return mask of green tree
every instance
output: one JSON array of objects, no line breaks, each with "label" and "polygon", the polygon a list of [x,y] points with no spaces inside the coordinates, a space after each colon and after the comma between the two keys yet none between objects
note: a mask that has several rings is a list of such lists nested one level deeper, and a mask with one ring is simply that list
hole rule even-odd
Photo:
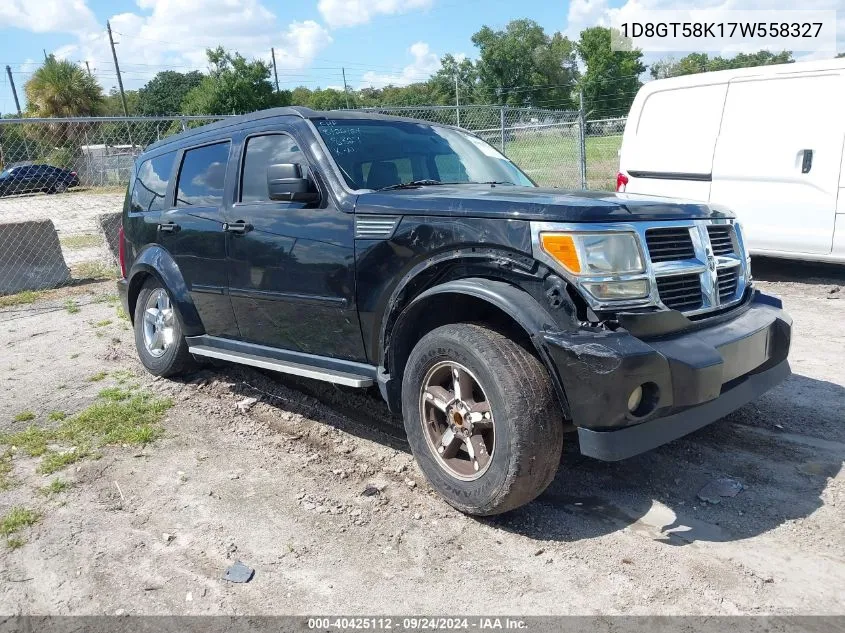
[{"label": "green tree", "polygon": [[27,100],[27,111],[30,116],[39,117],[69,117],[98,115],[103,111],[104,101],[102,90],[94,78],[70,61],[58,60],[51,54],[45,62],[24,85],[24,90]]},{"label": "green tree", "polygon": [[668,58],[660,60],[651,65],[650,72],[652,78],[657,79],[680,76],[712,71],[776,64],[793,63],[792,52],[786,51],[778,53],[773,53],[766,51],[751,54],[745,54],[741,53],[731,58],[716,57],[711,58],[705,53],[692,53],[678,60]]},{"label": "green tree", "polygon": [[201,72],[195,71],[184,73],[172,71],[161,71],[143,87],[139,91],[139,100],[138,109],[140,114],[146,116],[162,116],[178,114],[182,113],[181,106],[187,94],[201,83],[204,77]]},{"label": "green tree", "polygon": [[[118,88],[113,87],[105,98],[102,113],[107,116],[124,116],[121,97]],[[128,115],[135,116],[140,114],[140,98],[139,91],[135,90],[129,90],[125,92]]]},{"label": "green tree", "polygon": [[459,90],[461,104],[471,104],[479,102],[479,76],[478,69],[472,61],[466,58],[459,60],[451,54],[447,54],[441,60],[441,66],[435,74],[428,81],[430,93],[433,99],[433,103],[437,105],[450,105],[455,104],[456,76]]},{"label": "green tree", "polygon": [[550,38],[540,25],[531,20],[523,19],[509,22],[503,31],[496,31],[486,25],[471,37],[473,42],[479,49],[480,56],[477,66],[479,81],[478,95],[482,101],[517,106],[539,106],[569,108],[574,106],[573,93],[578,77],[574,44],[558,32]]},{"label": "green tree", "polygon": [[583,93],[587,115],[591,118],[602,118],[622,116],[627,113],[636,94],[642,84],[639,77],[646,69],[641,60],[642,54],[639,50],[629,51],[611,51],[611,30],[604,27],[593,27],[582,31],[577,47],[578,54],[586,66],[586,71],[580,80],[579,87]]},{"label": "green tree", "polygon": [[249,61],[237,53],[229,53],[222,47],[206,50],[210,68],[209,75],[205,76],[199,84],[187,93],[181,107],[183,114],[240,114],[277,106],[290,105],[291,93],[287,91],[276,93],[270,81],[271,66],[260,60]]}]

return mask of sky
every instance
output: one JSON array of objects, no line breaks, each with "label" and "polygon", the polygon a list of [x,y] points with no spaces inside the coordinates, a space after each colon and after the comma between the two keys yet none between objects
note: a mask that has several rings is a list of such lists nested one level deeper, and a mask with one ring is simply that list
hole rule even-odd
[{"label": "sky", "polygon": [[[46,0],[1,0],[0,13],[0,72],[9,64],[23,103],[23,85],[47,53],[89,66],[107,93],[117,82],[104,23],[110,20],[125,88],[138,89],[160,70],[206,70],[205,49],[219,44],[248,56],[270,60],[270,49],[275,47],[280,87],[343,87],[342,67],[349,87],[401,85],[424,79],[437,70],[440,57],[447,53],[477,57],[470,37],[483,25],[502,29],[511,19],[532,18],[550,33],[558,31],[576,39],[582,29],[599,24],[609,25],[611,12],[633,6],[661,9],[690,6],[691,0],[317,0]],[[737,9],[772,8],[795,8],[794,0],[695,0],[696,5]],[[803,0],[801,8],[838,9],[838,39],[840,51],[845,40],[845,0]],[[0,114],[15,110],[9,82],[4,71],[0,77]]]}]

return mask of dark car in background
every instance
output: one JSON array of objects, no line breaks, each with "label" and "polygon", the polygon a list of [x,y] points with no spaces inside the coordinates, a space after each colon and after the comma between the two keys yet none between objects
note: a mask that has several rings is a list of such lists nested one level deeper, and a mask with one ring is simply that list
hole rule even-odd
[{"label": "dark car in background", "polygon": [[79,186],[80,182],[76,172],[62,168],[44,164],[31,164],[14,166],[0,172],[0,196],[9,195],[40,192],[53,193],[61,193],[72,187]]}]

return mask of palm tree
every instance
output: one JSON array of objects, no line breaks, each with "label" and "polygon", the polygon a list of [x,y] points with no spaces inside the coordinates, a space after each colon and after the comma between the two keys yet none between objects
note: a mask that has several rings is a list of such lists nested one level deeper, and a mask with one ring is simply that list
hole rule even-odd
[{"label": "palm tree", "polygon": [[27,108],[29,116],[42,117],[59,117],[92,116],[100,113],[104,103],[104,97],[101,88],[93,77],[84,72],[80,67],[70,61],[58,60],[51,54],[44,63],[25,84],[25,92],[28,104]]}]

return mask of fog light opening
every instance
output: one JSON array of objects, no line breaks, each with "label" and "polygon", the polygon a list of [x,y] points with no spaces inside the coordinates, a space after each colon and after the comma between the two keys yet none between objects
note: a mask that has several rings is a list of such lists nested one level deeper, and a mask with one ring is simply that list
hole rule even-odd
[{"label": "fog light opening", "polygon": [[659,400],[659,387],[654,383],[648,382],[640,385],[633,389],[628,398],[627,404],[629,413],[632,417],[639,418],[643,417],[653,412],[657,405]]}]

